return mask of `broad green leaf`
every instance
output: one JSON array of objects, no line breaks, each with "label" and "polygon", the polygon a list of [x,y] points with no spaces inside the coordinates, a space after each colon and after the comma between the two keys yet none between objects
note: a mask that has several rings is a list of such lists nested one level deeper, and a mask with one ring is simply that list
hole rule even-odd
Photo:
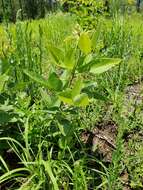
[{"label": "broad green leaf", "polygon": [[92,87],[96,87],[97,85],[98,84],[94,81],[85,81],[83,84],[83,89]]},{"label": "broad green leaf", "polygon": [[75,64],[75,50],[73,49],[69,49],[64,55],[64,52],[60,49],[56,47],[52,46],[50,46],[49,49],[51,55],[55,63],[60,67],[65,68],[71,70],[72,70]]},{"label": "broad green leaf", "polygon": [[91,41],[88,33],[87,32],[83,32],[80,36],[78,45],[80,49],[83,53],[88,54],[91,52]]},{"label": "broad green leaf", "polygon": [[99,74],[104,72],[110,69],[114,66],[115,66],[121,62],[121,59],[115,58],[102,58],[100,59],[96,59],[95,62],[94,60],[90,66],[90,72],[95,74]]},{"label": "broad green leaf", "polygon": [[48,108],[51,110],[55,110],[55,111],[60,107],[61,103],[61,102],[58,97],[55,97],[51,98],[51,104],[49,104]]},{"label": "broad green leaf", "polygon": [[79,95],[77,95],[74,99],[74,105],[79,106],[87,106],[89,103],[89,99],[87,94],[83,93]]},{"label": "broad green leaf", "polygon": [[110,69],[115,66],[121,62],[121,59],[115,58],[97,58],[99,59],[95,59],[90,62],[79,67],[78,70],[81,73],[86,72],[90,72],[94,74],[99,74],[104,72]]},{"label": "broad green leaf", "polygon": [[80,78],[78,78],[73,87],[72,91],[72,95],[73,99],[75,96],[79,95],[82,89],[83,85],[82,79]]},{"label": "broad green leaf", "polygon": [[64,52],[60,49],[54,46],[50,46],[49,49],[49,51],[55,63],[60,66],[63,62],[64,60]]},{"label": "broad green leaf", "polygon": [[65,68],[72,70],[75,64],[75,50],[74,49],[70,49],[66,52],[65,56],[64,61]]},{"label": "broad green leaf", "polygon": [[63,85],[61,80],[59,79],[58,75],[54,72],[53,72],[49,74],[48,81],[47,82],[49,87],[54,90],[58,91],[62,89]]},{"label": "broad green leaf", "polygon": [[40,75],[33,72],[32,71],[24,70],[24,73],[28,76],[33,80],[38,83],[44,86],[48,87],[47,81]]},{"label": "broad green leaf", "polygon": [[60,93],[59,94],[59,99],[65,103],[72,105],[73,103],[72,97],[72,93],[71,89],[68,89]]},{"label": "broad green leaf", "polygon": [[8,81],[9,77],[5,74],[4,74],[0,76],[0,93],[1,93],[4,87],[5,82]]},{"label": "broad green leaf", "polygon": [[41,88],[40,90],[41,98],[42,96],[42,101],[46,103],[47,106],[48,104],[48,109],[53,110],[54,108],[54,111],[57,107],[57,110],[59,106],[60,108],[60,104],[61,102],[57,96],[51,95],[48,94],[47,91]]},{"label": "broad green leaf", "polygon": [[63,85],[62,86],[62,82],[59,78],[58,75],[54,72],[50,73],[49,76],[48,80],[44,79],[42,76],[31,71],[24,70],[24,73],[28,76],[33,80],[42,85],[46,87],[57,91],[60,90],[61,90],[61,89]]},{"label": "broad green leaf", "polygon": [[59,95],[59,99],[65,103],[70,105],[79,106],[87,106],[89,104],[89,100],[88,95],[84,93],[76,95],[77,96],[72,97],[72,91],[73,90],[69,89],[65,91],[60,93]]}]

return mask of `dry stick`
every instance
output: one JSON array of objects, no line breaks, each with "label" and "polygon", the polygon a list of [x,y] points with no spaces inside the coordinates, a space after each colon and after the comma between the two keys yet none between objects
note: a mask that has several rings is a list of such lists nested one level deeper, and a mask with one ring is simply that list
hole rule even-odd
[{"label": "dry stick", "polygon": [[102,140],[104,140],[111,146],[115,149],[116,149],[116,145],[111,142],[113,141],[108,139],[110,138],[105,136],[106,135],[94,134],[94,136]]}]

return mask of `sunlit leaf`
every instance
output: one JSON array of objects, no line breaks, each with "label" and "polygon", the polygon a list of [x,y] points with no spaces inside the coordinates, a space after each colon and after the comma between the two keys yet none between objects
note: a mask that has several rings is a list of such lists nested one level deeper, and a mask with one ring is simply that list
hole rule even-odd
[{"label": "sunlit leaf", "polygon": [[80,49],[83,53],[87,54],[91,52],[91,41],[88,33],[87,32],[83,32],[80,36],[78,45]]},{"label": "sunlit leaf", "polygon": [[60,93],[59,94],[59,99],[65,103],[72,105],[73,103],[72,97],[72,93],[71,89],[68,89]]},{"label": "sunlit leaf", "polygon": [[63,62],[64,58],[64,52],[60,49],[54,46],[50,46],[49,49],[49,51],[55,63],[60,66]]},{"label": "sunlit leaf", "polygon": [[97,85],[98,84],[94,81],[85,81],[83,85],[84,90],[85,88],[96,87]]},{"label": "sunlit leaf", "polygon": [[71,70],[71,68],[72,70],[75,64],[75,50],[74,49],[70,49],[68,50],[67,51],[65,55],[64,62],[64,66],[62,67],[64,67]]},{"label": "sunlit leaf", "polygon": [[121,61],[121,59],[115,58],[98,58],[96,59],[95,57],[95,59],[88,63],[83,65],[82,66],[78,68],[78,71],[81,73],[86,72],[90,72],[94,74],[99,74],[104,72],[119,64]]},{"label": "sunlit leaf", "polygon": [[65,103],[71,105],[78,106],[82,106],[80,107],[85,106],[87,106],[89,103],[89,99],[87,94],[83,93],[82,94],[76,93],[79,94],[73,97],[72,94],[73,93],[71,89],[69,89],[65,91],[60,93],[59,95],[59,99]]},{"label": "sunlit leaf", "polygon": [[81,78],[78,78],[73,87],[72,92],[72,97],[74,97],[80,94],[81,91],[83,86],[83,83]]},{"label": "sunlit leaf", "polygon": [[79,106],[87,106],[89,103],[89,99],[87,94],[83,93],[79,95],[77,95],[74,99],[74,105]]},{"label": "sunlit leaf", "polygon": [[90,72],[95,74],[99,74],[104,72],[110,69],[115,66],[121,62],[121,59],[113,58],[103,58],[95,60],[95,62],[93,61],[90,67]]}]

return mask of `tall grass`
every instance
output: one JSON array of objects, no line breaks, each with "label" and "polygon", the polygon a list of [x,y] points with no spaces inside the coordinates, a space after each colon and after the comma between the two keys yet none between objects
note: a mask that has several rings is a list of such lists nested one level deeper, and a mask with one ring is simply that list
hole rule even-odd
[{"label": "tall grass", "polygon": [[[0,114],[4,113],[6,118],[6,122],[0,122],[1,131],[0,134],[1,153],[0,160],[2,167],[0,181],[1,185],[0,188],[16,189],[23,190],[53,190],[58,190],[62,189],[67,190],[73,189],[76,190],[99,189],[120,189],[122,185],[119,181],[120,173],[123,168],[120,162],[123,155],[123,143],[121,126],[126,124],[121,116],[121,112],[123,101],[123,95],[125,87],[130,84],[136,82],[141,82],[143,74],[143,64],[142,60],[143,50],[143,42],[142,38],[143,29],[141,17],[137,14],[135,17],[124,15],[124,17],[117,14],[114,15],[114,19],[104,18],[96,29],[95,34],[96,42],[94,51],[97,57],[118,57],[122,59],[122,63],[118,67],[97,77],[86,75],[89,80],[94,78],[98,85],[88,94],[93,93],[93,97],[99,97],[102,99],[93,101],[92,104],[85,109],[81,109],[77,112],[73,109],[67,111],[60,112],[62,115],[57,114],[57,109],[47,109],[48,105],[48,92],[44,88],[29,80],[24,71],[25,69],[44,76],[47,78],[51,61],[48,46],[52,44],[57,47],[63,48],[64,41],[66,37],[71,35],[74,30],[77,23],[71,15],[59,13],[50,15],[45,19],[21,22],[19,21],[15,24],[2,24],[0,27],[0,35],[2,36],[0,40],[0,74],[4,74],[9,76],[8,83],[4,84],[2,92],[0,95]],[[111,165],[98,160],[96,153],[92,151],[92,143],[87,145],[82,142],[80,137],[81,131],[86,129],[90,130],[104,120],[112,120],[120,125],[117,138],[117,150],[114,152]],[[8,152],[15,155],[18,161],[15,168],[11,169],[15,160],[14,157],[8,164],[5,157]],[[61,122],[65,122],[66,129],[56,123],[56,117],[60,118]],[[65,129],[68,135],[68,139],[62,134]],[[72,127],[66,118],[73,122]]]}]

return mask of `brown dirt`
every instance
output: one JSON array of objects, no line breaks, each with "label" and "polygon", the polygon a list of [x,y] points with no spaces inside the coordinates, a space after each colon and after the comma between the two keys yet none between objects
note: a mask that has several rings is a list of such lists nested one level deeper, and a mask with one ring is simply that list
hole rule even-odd
[{"label": "brown dirt", "polygon": [[[96,153],[102,156],[103,160],[104,161],[110,163],[112,162],[112,154],[113,152],[116,148],[116,140],[118,129],[117,130],[117,125],[113,122],[109,121],[108,123],[101,123],[96,126],[95,127],[92,131],[85,131],[81,134],[81,138],[84,144],[86,144],[88,148],[92,147],[92,152]],[[123,116],[126,118],[130,116],[130,114],[137,113],[138,117],[143,119],[143,84],[133,84],[135,85],[128,86],[125,90],[125,96],[123,106]],[[142,131],[138,130],[134,130],[136,131],[131,131],[126,135],[124,139],[125,141],[125,145],[126,155],[129,155],[134,151],[129,148],[128,143],[129,139],[134,139],[136,135],[139,136],[139,139],[143,139],[143,135]],[[128,171],[126,169],[120,174],[120,179],[123,185],[123,190],[131,190],[130,183],[130,179]]]},{"label": "brown dirt", "polygon": [[127,171],[126,170],[121,174],[120,179],[121,180],[123,185],[124,185],[123,190],[131,190],[129,186],[129,175]]},{"label": "brown dirt", "polygon": [[128,115],[133,113],[136,112],[136,108],[142,104],[143,102],[143,83],[139,84],[136,84],[129,86],[125,89],[125,95],[124,108],[124,112],[125,116],[129,116]]},{"label": "brown dirt", "polygon": [[113,151],[116,147],[115,143],[117,132],[117,127],[114,123],[110,122],[107,124],[100,124],[94,128],[94,130],[90,132],[86,131],[82,133],[81,138],[84,143],[88,145],[89,144],[93,145],[92,146],[92,150],[93,152],[97,152],[100,155],[102,155],[104,161],[107,162],[111,162],[112,158],[112,153]]},{"label": "brown dirt", "polygon": [[[92,147],[92,152],[95,152],[102,156],[103,160],[110,163],[112,162],[112,154],[113,152],[116,148],[117,126],[116,124],[110,121],[107,123],[101,123],[96,126],[95,127],[92,131],[84,131],[81,135],[81,139],[85,145],[86,144],[88,147]],[[129,114],[135,113],[137,108],[143,105],[143,84],[135,84],[130,86],[129,86],[125,89],[125,93],[124,106],[123,104],[124,110],[124,116],[129,118]],[[131,190],[130,184],[129,175],[128,171],[124,170],[120,177],[121,180],[123,185],[123,190]],[[135,131],[129,132],[125,138],[125,148],[127,152],[127,154],[131,154],[128,145],[128,140],[132,138],[134,138],[135,133],[136,133],[141,137],[143,137],[143,133],[138,130],[139,131],[133,132]],[[141,107],[138,114],[143,118],[143,111]]]},{"label": "brown dirt", "polygon": [[[108,123],[101,123],[96,126],[95,127],[92,131],[84,131],[81,135],[81,140],[87,145],[92,146],[92,150],[93,152],[97,152],[98,154],[102,155],[104,161],[111,162],[112,158],[112,153],[116,148],[116,143],[117,129],[117,125],[114,123],[109,121]],[[128,86],[125,91],[125,100],[124,107],[125,107],[124,111],[127,112],[123,115],[127,116],[130,113],[134,112],[137,106],[141,104],[143,100],[142,93],[142,89],[143,85],[141,84],[135,84],[131,86]]]}]

